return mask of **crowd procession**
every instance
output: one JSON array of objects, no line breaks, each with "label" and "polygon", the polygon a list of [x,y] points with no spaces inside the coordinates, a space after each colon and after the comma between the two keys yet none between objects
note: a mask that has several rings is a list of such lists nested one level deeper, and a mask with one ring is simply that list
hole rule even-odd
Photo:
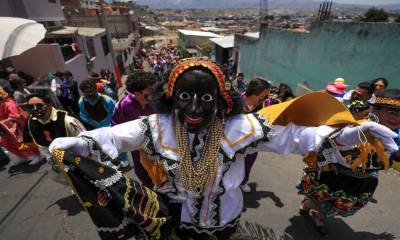
[{"label": "crowd procession", "polygon": [[[243,73],[230,74],[211,61],[199,58],[180,59],[176,47],[152,47],[142,50],[141,57],[150,64],[155,73],[140,69],[130,72],[125,82],[126,92],[120,99],[115,77],[109,70],[93,73],[78,84],[70,71],[49,74],[38,80],[9,68],[0,78],[0,132],[1,140],[0,157],[2,162],[8,161],[11,153],[18,159],[14,164],[35,164],[46,161],[54,172],[56,181],[64,182],[57,173],[63,172],[97,227],[102,239],[127,239],[134,236],[138,239],[189,239],[233,239],[243,206],[243,193],[251,192],[248,182],[251,170],[259,152],[293,153],[302,155],[305,163],[304,174],[296,186],[299,193],[304,196],[299,209],[300,214],[311,219],[320,235],[329,234],[325,222],[328,218],[339,216],[345,217],[353,215],[365,206],[372,197],[378,185],[379,171],[393,167],[398,169],[400,158],[400,89],[390,89],[388,80],[381,77],[365,82],[361,82],[351,91],[343,78],[327,83],[326,89],[296,98],[289,85],[282,83],[276,86],[265,80],[257,77],[246,82]],[[56,97],[60,105],[48,94],[32,91],[28,86],[47,86]],[[140,182],[124,177],[123,172],[131,165]],[[298,115],[299,111],[309,114]],[[314,106],[328,106],[323,109]]]}]

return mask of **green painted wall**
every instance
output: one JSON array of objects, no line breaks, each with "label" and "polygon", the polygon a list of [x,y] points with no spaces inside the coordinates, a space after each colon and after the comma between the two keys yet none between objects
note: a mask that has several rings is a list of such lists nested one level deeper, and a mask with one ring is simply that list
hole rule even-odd
[{"label": "green painted wall", "polygon": [[279,29],[265,28],[261,33],[260,39],[256,40],[240,35],[235,35],[235,47],[239,52],[239,71],[244,72],[246,81],[256,74],[273,81],[274,84],[287,83],[295,88],[297,82],[306,81],[310,84],[311,88],[317,90],[325,87],[326,83],[338,77],[343,77],[352,90],[358,82],[368,81],[381,76],[389,80],[389,88],[400,88],[400,24],[376,23],[351,23],[317,22],[312,24],[309,33],[302,33]]}]

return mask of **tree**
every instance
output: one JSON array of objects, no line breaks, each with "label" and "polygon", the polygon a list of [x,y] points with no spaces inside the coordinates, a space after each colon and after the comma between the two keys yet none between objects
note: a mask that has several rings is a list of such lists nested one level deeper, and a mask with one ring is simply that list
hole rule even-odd
[{"label": "tree", "polygon": [[380,8],[380,9],[373,7],[367,10],[367,11],[361,19],[361,21],[366,22],[387,22],[389,17],[388,13],[385,12],[384,9]]},{"label": "tree", "polygon": [[397,16],[394,21],[397,23],[400,23],[400,16]]},{"label": "tree", "polygon": [[212,44],[210,42],[206,42],[204,43],[199,46],[202,50],[203,51],[208,54],[210,54],[212,50]]}]

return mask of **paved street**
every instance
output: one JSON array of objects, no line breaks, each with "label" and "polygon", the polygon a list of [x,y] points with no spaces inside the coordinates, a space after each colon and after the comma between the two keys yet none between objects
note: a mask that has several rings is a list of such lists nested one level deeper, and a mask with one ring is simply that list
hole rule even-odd
[{"label": "paved street", "polygon": [[[371,203],[356,216],[345,219],[338,219],[330,221],[328,225],[331,233],[329,237],[320,238],[311,224],[298,215],[297,210],[301,198],[296,193],[294,184],[301,174],[302,163],[298,156],[283,156],[268,153],[260,156],[253,169],[251,179],[253,191],[245,195],[245,209],[242,217],[243,221],[257,222],[265,227],[271,236],[269,239],[276,239],[286,233],[286,239],[348,239],[357,240],[400,239],[399,217],[400,213],[399,203],[400,199],[397,190],[400,182],[400,178],[392,173],[386,174],[382,173],[380,184],[375,196],[376,202]],[[0,203],[0,239],[26,240],[47,239],[67,240],[72,239],[97,239],[96,231],[89,218],[69,189],[55,182],[50,178],[45,164],[39,167],[30,167],[26,166],[18,168],[10,167],[12,163],[0,168]]]}]

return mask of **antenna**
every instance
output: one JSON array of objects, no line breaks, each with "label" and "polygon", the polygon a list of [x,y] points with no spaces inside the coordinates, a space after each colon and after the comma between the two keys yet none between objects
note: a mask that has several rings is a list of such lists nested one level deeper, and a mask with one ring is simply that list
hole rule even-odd
[{"label": "antenna", "polygon": [[268,0],[260,0],[260,27],[269,25],[268,24]]}]

